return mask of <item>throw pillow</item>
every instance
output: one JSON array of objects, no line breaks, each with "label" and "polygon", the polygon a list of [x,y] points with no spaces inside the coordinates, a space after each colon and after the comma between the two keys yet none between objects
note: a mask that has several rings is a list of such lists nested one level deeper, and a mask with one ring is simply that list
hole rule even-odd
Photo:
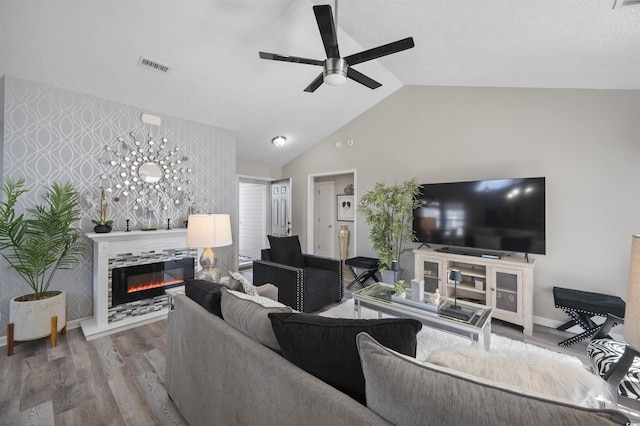
[{"label": "throw pillow", "polygon": [[257,296],[259,295],[257,291],[255,286],[250,282],[248,280],[245,276],[238,272],[233,272],[229,271],[230,277],[240,284],[239,285],[242,287],[244,293],[251,296]]},{"label": "throw pillow", "polygon": [[214,283],[209,281],[196,279],[185,279],[185,295],[199,304],[208,311],[222,318],[221,305],[221,296],[220,291],[224,286],[218,283]]},{"label": "throw pillow", "polygon": [[290,266],[297,268],[304,268],[304,261],[298,236],[283,237],[279,237],[268,235],[270,250],[271,261],[277,263]]},{"label": "throw pillow", "polygon": [[557,353],[551,352],[534,354],[517,350],[505,350],[488,352],[471,346],[455,346],[431,353],[426,360],[430,363],[443,366],[497,382],[508,384],[539,393],[567,400],[585,407],[600,408],[604,401],[612,402],[612,395],[606,382],[598,376],[592,373],[577,359],[558,359]]},{"label": "throw pillow", "polygon": [[221,305],[222,314],[226,322],[252,339],[276,351],[281,351],[274,334],[268,315],[270,313],[291,313],[292,309],[278,302],[268,298],[260,296],[251,296],[223,288],[221,291],[222,296]]},{"label": "throw pillow", "polygon": [[493,424],[532,426],[547,424],[602,425],[624,424],[628,421],[622,413],[610,410],[598,411],[577,406],[535,393],[530,393],[509,385],[502,385],[458,371],[428,363],[423,363],[386,348],[364,332],[356,337],[366,384],[367,407],[395,425],[424,425],[427,418],[429,424]]},{"label": "throw pillow", "polygon": [[231,276],[221,277],[220,283],[222,284],[229,289],[235,291],[244,292],[244,287],[236,280],[232,277]]},{"label": "throw pillow", "polygon": [[416,334],[423,325],[416,320],[395,318],[371,320],[365,319],[350,319],[330,318],[301,313],[292,314],[269,314],[276,337],[284,357],[292,363],[350,396],[361,403],[365,404],[365,385],[356,344],[356,336],[362,331],[377,337],[384,345],[410,356],[415,356],[417,343]]}]

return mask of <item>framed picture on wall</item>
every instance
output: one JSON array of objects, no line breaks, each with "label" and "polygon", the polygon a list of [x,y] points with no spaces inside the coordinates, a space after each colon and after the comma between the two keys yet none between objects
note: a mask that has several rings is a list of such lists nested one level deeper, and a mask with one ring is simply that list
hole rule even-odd
[{"label": "framed picture on wall", "polygon": [[354,221],[354,213],[355,209],[354,200],[354,195],[337,195],[337,221]]}]

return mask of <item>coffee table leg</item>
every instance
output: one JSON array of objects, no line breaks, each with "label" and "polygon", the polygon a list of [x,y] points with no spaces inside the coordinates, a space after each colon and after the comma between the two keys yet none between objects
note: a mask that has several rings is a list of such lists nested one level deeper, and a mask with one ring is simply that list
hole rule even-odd
[{"label": "coffee table leg", "polygon": [[361,319],[362,313],[361,315],[361,310],[362,308],[359,301],[356,301],[354,304],[354,318],[359,319]]},{"label": "coffee table leg", "polygon": [[484,340],[484,347],[485,351],[489,351],[490,349],[491,326],[491,325],[490,321],[485,327],[484,332],[483,330]]}]

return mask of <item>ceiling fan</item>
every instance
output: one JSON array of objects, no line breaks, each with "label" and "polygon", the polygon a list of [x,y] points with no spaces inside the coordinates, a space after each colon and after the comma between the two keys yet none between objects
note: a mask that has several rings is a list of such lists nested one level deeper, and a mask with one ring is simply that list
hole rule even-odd
[{"label": "ceiling fan", "polygon": [[[380,87],[380,83],[355,70],[352,66],[384,56],[415,47],[413,37],[410,37],[344,57],[340,56],[337,39],[336,28],[333,17],[332,10],[330,5],[313,6],[316,19],[326,53],[328,59],[320,60],[263,52],[259,52],[260,58],[264,59],[313,65],[322,66],[324,71],[303,90],[307,92],[314,92],[323,82],[332,85],[342,84],[349,78],[372,89]],[[337,10],[337,0],[336,1],[336,12]]]}]

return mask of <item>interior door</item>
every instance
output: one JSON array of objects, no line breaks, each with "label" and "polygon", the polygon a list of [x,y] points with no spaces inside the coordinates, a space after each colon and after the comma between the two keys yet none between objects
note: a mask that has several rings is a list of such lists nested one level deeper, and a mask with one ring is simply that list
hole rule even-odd
[{"label": "interior door", "polygon": [[334,257],[334,245],[335,235],[334,222],[335,200],[334,194],[335,190],[334,186],[334,182],[316,182],[314,185],[314,254],[326,257]]},{"label": "interior door", "polygon": [[287,236],[291,235],[291,178],[286,178],[271,182],[271,229],[270,234],[276,236]]},{"label": "interior door", "polygon": [[240,264],[256,259],[260,259],[261,255],[260,250],[267,247],[268,212],[267,203],[270,185],[268,181],[241,180],[239,183],[239,247]]}]

